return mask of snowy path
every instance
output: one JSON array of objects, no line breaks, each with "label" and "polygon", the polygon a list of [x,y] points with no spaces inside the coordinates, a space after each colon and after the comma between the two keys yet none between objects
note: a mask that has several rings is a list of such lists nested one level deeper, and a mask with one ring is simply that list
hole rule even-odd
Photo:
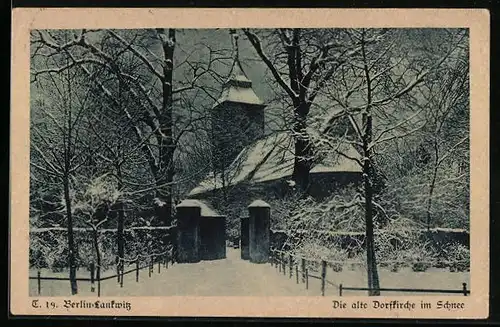
[{"label": "snowy path", "polygon": [[[129,274],[124,277],[124,285],[121,289],[115,278],[101,282],[101,296],[300,296],[313,295],[318,296],[318,290],[307,291],[302,283],[296,284],[295,276],[291,278],[279,273],[269,264],[256,264],[240,259],[240,251],[228,247],[226,259],[185,264],[175,264],[166,269],[162,266],[159,274],[155,265],[153,274],[149,278],[147,269],[141,270],[139,283],[135,279],[135,272]],[[69,282],[43,282],[42,295],[57,296],[69,295]],[[97,294],[90,292],[90,284],[86,282],[79,282],[79,295],[86,296]]]},{"label": "snowy path", "polygon": [[145,271],[143,274],[143,282],[137,283],[133,280],[126,284],[131,287],[118,288],[119,293],[112,295],[124,295],[133,296],[138,295],[161,296],[260,296],[294,296],[307,295],[304,285],[297,285],[295,279],[290,279],[276,272],[270,264],[254,264],[240,258],[240,250],[227,248],[227,258],[222,260],[207,261],[191,264],[175,264],[167,270],[162,270],[159,275],[156,270],[150,279]]},{"label": "snowy path", "polygon": [[[122,289],[115,278],[101,282],[101,296],[308,296],[320,296],[321,285],[320,280],[310,277],[308,291],[303,283],[296,284],[295,270],[292,278],[289,278],[288,267],[285,275],[269,264],[254,264],[240,258],[240,250],[227,248],[227,258],[222,260],[206,261],[188,264],[175,264],[167,269],[162,266],[159,274],[157,264],[150,278],[147,269],[140,270],[139,282],[136,282],[135,271],[124,276],[124,284]],[[413,272],[408,268],[397,273],[393,273],[386,269],[380,269],[379,273],[382,287],[400,288],[461,289],[463,282],[470,283],[470,276],[469,272],[453,273],[432,268],[425,272]],[[336,285],[326,285],[325,296],[338,296],[338,283],[354,287],[364,287],[366,283],[366,272],[361,269],[353,271],[346,269],[337,273],[327,269],[327,279]],[[41,296],[70,296],[70,291],[69,281],[42,281]],[[79,295],[84,296],[95,296],[98,294],[90,292],[90,283],[78,281]],[[435,293],[427,293],[386,292],[382,295],[412,296],[417,295],[435,295]],[[37,280],[30,280],[30,296],[37,296]],[[364,296],[364,292],[343,291],[345,296],[355,295]],[[87,271],[80,270],[80,274],[83,278],[88,276]],[[113,275],[114,271],[104,272],[103,276]],[[31,275],[36,276],[36,271],[32,271]]]}]

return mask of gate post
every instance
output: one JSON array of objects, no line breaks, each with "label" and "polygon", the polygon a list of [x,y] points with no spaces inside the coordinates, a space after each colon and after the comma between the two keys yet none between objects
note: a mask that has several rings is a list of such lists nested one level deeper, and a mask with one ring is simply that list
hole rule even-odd
[{"label": "gate post", "polygon": [[240,243],[241,259],[245,260],[249,260],[250,259],[249,254],[249,217],[241,217],[240,220]]},{"label": "gate post", "polygon": [[266,263],[269,261],[270,239],[270,205],[261,200],[257,200],[248,205],[249,215],[249,254],[250,262],[255,263]]},{"label": "gate post", "polygon": [[177,262],[182,263],[191,263],[200,261],[200,257],[199,248],[200,244],[199,225],[201,214],[201,208],[197,201],[189,200],[183,200],[177,207]]}]

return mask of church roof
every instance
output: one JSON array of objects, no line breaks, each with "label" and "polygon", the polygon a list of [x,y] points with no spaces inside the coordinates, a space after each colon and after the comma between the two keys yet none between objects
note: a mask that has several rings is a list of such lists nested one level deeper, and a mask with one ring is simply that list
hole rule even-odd
[{"label": "church roof", "polygon": [[[292,136],[287,132],[283,132],[273,134],[256,142],[242,150],[238,156],[228,168],[226,174],[226,186],[235,185],[245,181],[253,183],[258,183],[286,178],[291,178],[293,172],[294,158],[294,142]],[[324,158],[312,167],[310,174],[321,173],[350,172],[360,173],[361,169],[355,161],[336,155],[332,155]],[[205,193],[222,187],[221,176],[214,176],[213,171],[196,187],[189,194],[189,196]],[[347,144],[338,149],[348,156],[359,159],[362,157],[351,145]]]},{"label": "church roof", "polygon": [[240,60],[235,59],[232,67],[230,75],[223,87],[222,93],[220,97],[213,106],[215,107],[225,102],[232,102],[248,104],[262,106],[264,106],[263,102],[257,95],[253,89],[251,80],[247,76],[243,70],[239,61]]}]

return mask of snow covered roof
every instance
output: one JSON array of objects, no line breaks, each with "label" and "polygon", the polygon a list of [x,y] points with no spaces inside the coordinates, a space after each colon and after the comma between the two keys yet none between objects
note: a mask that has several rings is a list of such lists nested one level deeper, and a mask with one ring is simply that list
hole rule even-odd
[{"label": "snow covered roof", "polygon": [[[282,132],[273,134],[265,138],[259,140],[253,144],[242,150],[238,156],[228,168],[226,175],[226,186],[233,185],[246,181],[254,183],[258,183],[275,180],[292,176],[294,161],[294,141],[291,135],[287,132]],[[360,168],[355,161],[342,156],[332,155],[322,159],[322,160],[314,165],[310,172],[311,174],[320,173],[347,172],[361,172]],[[222,182],[220,177],[210,173],[202,182],[189,193],[190,196],[207,192],[222,187]],[[360,155],[351,145],[345,144],[340,151],[350,157],[360,159]]]},{"label": "snow covered roof", "polygon": [[250,79],[249,79],[241,66],[241,64],[238,59],[235,59],[233,63],[233,64],[230,75],[227,81],[226,80],[226,84],[230,84],[235,81],[239,82],[243,84],[248,87],[252,87],[252,83]]},{"label": "snow covered roof", "polygon": [[270,205],[264,201],[262,200],[256,200],[252,202],[249,206],[250,207],[270,207]]},{"label": "snow covered roof", "polygon": [[220,97],[217,101],[214,106],[215,107],[225,102],[232,102],[263,106],[263,102],[258,97],[255,93],[252,88],[241,87],[233,85],[224,89]]},{"label": "snow covered roof", "polygon": [[264,106],[263,102],[256,94],[253,89],[251,80],[247,77],[242,68],[239,61],[234,61],[230,76],[224,85],[222,93],[220,97],[216,102],[213,107],[215,107],[225,102],[233,102]]},{"label": "snow covered roof", "polygon": [[182,207],[200,207],[201,209],[201,216],[204,217],[215,217],[222,216],[218,213],[206,203],[204,201],[191,199],[186,199],[177,205],[177,208]]}]

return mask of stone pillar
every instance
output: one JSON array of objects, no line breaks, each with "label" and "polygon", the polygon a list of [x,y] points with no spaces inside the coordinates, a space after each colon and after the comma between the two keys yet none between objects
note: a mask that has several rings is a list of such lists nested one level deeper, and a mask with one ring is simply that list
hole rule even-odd
[{"label": "stone pillar", "polygon": [[249,260],[249,218],[247,217],[244,217],[240,218],[240,243],[241,259],[245,260]]},{"label": "stone pillar", "polygon": [[270,206],[265,202],[261,200],[256,200],[248,207],[249,211],[249,252],[250,262],[255,263],[266,263],[269,261],[270,239]]},{"label": "stone pillar", "polygon": [[192,263],[200,261],[200,253],[199,249],[200,245],[200,237],[199,224],[201,213],[201,209],[198,203],[191,200],[185,200],[177,206],[177,263]]},{"label": "stone pillar", "polygon": [[218,259],[225,259],[226,257],[226,218],[225,216],[221,216],[216,219],[216,223],[217,237],[217,242],[215,246],[215,258]]},{"label": "stone pillar", "polygon": [[225,241],[226,230],[226,216],[216,216],[210,217],[202,216],[200,220],[200,257],[203,260],[213,260],[226,258],[226,248]]}]

